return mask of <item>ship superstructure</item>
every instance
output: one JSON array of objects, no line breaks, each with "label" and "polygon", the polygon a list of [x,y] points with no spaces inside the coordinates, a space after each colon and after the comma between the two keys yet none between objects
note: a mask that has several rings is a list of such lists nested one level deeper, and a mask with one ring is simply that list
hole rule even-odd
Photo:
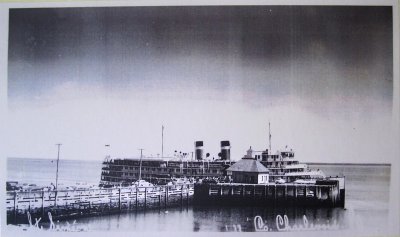
[{"label": "ship superstructure", "polygon": [[[183,156],[167,157],[163,158],[157,157],[131,158],[118,158],[112,159],[108,157],[104,160],[101,175],[101,183],[106,184],[118,184],[135,182],[139,179],[143,179],[153,183],[164,184],[168,183],[173,178],[188,178],[194,180],[208,178],[217,178],[223,181],[227,175],[226,169],[236,162],[230,160],[230,150],[229,141],[221,141],[221,158],[216,160],[212,160],[204,158],[203,151],[203,142],[195,141],[195,159],[188,159]],[[282,182],[293,182],[300,179],[307,180],[314,180],[326,178],[324,174],[321,170],[313,170],[309,169],[307,164],[304,164],[295,159],[295,154],[293,150],[287,148],[272,154],[267,149],[263,151],[254,151],[251,147],[243,158],[259,160],[269,171],[269,178],[270,182],[275,182],[280,180]]]},{"label": "ship superstructure", "polygon": [[255,151],[250,147],[246,154],[244,158],[252,158],[261,162],[269,171],[269,179],[274,182],[280,180],[283,182],[293,182],[300,179],[309,180],[314,180],[321,179],[325,178],[325,174],[319,169],[313,170],[309,168],[307,164],[301,163],[295,159],[295,153],[293,150],[286,147],[285,149],[276,151],[274,154],[271,154],[268,149],[261,151]]},{"label": "ship superstructure", "polygon": [[112,159],[108,156],[103,162],[101,177],[101,184],[117,184],[134,182],[139,179],[139,175],[143,179],[153,183],[161,184],[165,184],[173,178],[192,178],[192,180],[196,179],[213,178],[220,178],[226,176],[226,169],[235,162],[230,160],[230,145],[229,141],[221,141],[221,149],[220,158],[214,160],[208,159],[207,154],[204,158],[203,141],[196,141],[195,144],[194,159],[188,158],[188,153],[178,154],[173,157],[154,157],[132,158],[118,158]]},{"label": "ship superstructure", "polygon": [[[141,178],[150,182],[165,184],[172,178],[179,178],[188,177],[196,179],[196,178],[217,177],[222,177],[226,174],[225,169],[235,162],[219,160],[217,161],[181,160],[177,160],[165,158],[164,159],[156,158],[143,158],[142,165]],[[117,158],[117,159],[104,160],[103,164],[101,178],[101,183],[114,184],[118,184],[126,182],[133,182],[139,179],[140,162],[138,158],[121,159]]]}]

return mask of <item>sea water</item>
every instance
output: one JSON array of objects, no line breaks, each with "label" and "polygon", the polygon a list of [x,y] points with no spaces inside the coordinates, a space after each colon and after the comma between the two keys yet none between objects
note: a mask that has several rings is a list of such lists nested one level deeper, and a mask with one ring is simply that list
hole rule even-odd
[{"label": "sea water", "polygon": [[[56,182],[57,159],[34,159],[10,158],[7,161],[7,181],[16,181],[20,184],[26,183],[29,184],[35,184],[39,186],[47,186]],[[78,182],[85,182],[89,184],[98,184],[100,180],[102,161],[68,160],[59,160],[58,184],[67,186],[76,184]]]},{"label": "sea water", "polygon": [[[343,230],[373,234],[378,234],[387,228],[389,207],[390,165],[346,165],[323,164],[319,165],[310,165],[310,168],[321,169],[329,176],[346,176],[346,209],[340,208],[321,208],[287,207],[274,208],[270,207],[217,207],[185,206],[177,208],[161,209],[77,219],[78,226],[84,226],[87,231],[181,231],[187,232],[208,231],[216,232],[235,231],[295,231],[307,229],[312,230],[316,229]],[[56,160],[9,158],[7,162],[7,180],[22,183],[33,183],[39,185],[48,185],[55,182],[56,170]],[[78,182],[85,182],[89,184],[100,183],[101,161],[82,161],[60,160],[59,165],[59,184],[66,185],[72,185]]]}]

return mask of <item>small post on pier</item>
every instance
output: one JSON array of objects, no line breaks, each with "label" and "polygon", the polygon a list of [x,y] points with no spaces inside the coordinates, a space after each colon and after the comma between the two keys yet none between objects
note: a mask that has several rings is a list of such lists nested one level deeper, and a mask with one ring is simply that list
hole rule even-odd
[{"label": "small post on pier", "polygon": [[181,207],[183,204],[183,191],[184,185],[181,185]]},{"label": "small post on pier", "polygon": [[119,207],[120,212],[122,208],[121,205],[121,188],[118,189],[119,199],[118,205]]},{"label": "small post on pier", "polygon": [[14,221],[16,225],[17,223],[17,204],[16,206],[17,198],[17,193],[18,192],[14,191]]},{"label": "small post on pier", "polygon": [[128,197],[129,199],[128,206],[128,210],[131,210],[131,206],[132,192],[132,187],[130,190],[130,193]]},{"label": "small post on pier", "polygon": [[138,208],[138,187],[136,186],[135,202],[135,207],[137,211]]},{"label": "small post on pier", "polygon": [[263,191],[264,200],[268,199],[267,198],[267,185],[264,185],[264,193]]},{"label": "small post on pier", "polygon": [[[345,176],[343,176],[343,189],[344,190],[340,191],[340,185],[339,187],[339,191],[341,192],[339,192],[341,196],[340,195],[342,206],[344,209],[345,207]],[[343,195],[341,194],[343,191]]]},{"label": "small post on pier", "polygon": [[143,188],[145,189],[144,192],[145,190],[144,203],[144,209],[146,209],[147,201],[147,187]]},{"label": "small post on pier", "polygon": [[42,213],[41,215],[43,219],[45,213],[44,208],[44,190],[42,190],[42,198],[41,196],[42,202],[42,206],[41,208],[42,210],[41,209]]},{"label": "small post on pier", "polygon": [[190,185],[188,185],[190,184],[186,185],[186,189],[187,187],[186,192],[187,204],[189,204],[189,197]]},{"label": "small post on pier", "polygon": [[287,184],[285,184],[285,191],[284,189],[285,194],[284,192],[285,197],[285,201],[287,201],[288,195]]},{"label": "small post on pier", "polygon": [[112,196],[110,196],[109,203],[109,212],[113,211],[112,210]]},{"label": "small post on pier", "polygon": [[167,207],[168,200],[168,196],[169,188],[168,186],[165,186],[165,207]]},{"label": "small post on pier", "polygon": [[55,193],[54,200],[54,207],[57,208],[57,202],[58,190],[55,190],[54,195]]},{"label": "small post on pier", "polygon": [[158,189],[158,195],[159,193],[158,198],[158,206],[160,209],[161,205],[161,199],[162,191],[162,187],[159,186]]}]

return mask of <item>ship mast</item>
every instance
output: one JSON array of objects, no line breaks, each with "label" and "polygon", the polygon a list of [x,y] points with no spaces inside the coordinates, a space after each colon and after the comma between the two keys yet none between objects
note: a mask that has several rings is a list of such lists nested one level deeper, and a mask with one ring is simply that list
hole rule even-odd
[{"label": "ship mast", "polygon": [[269,124],[269,148],[270,154],[272,154],[271,145],[271,134],[270,121]]},{"label": "ship mast", "polygon": [[58,143],[60,144],[56,144],[58,147],[57,160],[56,175],[56,182],[55,189],[58,190],[58,175],[59,163],[60,147],[62,144]]},{"label": "ship mast", "polygon": [[139,175],[139,179],[137,180],[141,180],[141,175],[142,161],[142,151],[145,149],[140,148],[142,149],[139,149],[141,153],[140,158],[140,162]]},{"label": "ship mast", "polygon": [[105,151],[106,149],[105,156],[105,161],[108,161],[110,158],[110,151],[109,153],[110,144],[105,144],[105,149],[106,147]]},{"label": "ship mast", "polygon": [[164,132],[164,127],[162,124],[162,147],[161,158],[165,157],[163,155],[163,146],[164,134],[163,136]]}]

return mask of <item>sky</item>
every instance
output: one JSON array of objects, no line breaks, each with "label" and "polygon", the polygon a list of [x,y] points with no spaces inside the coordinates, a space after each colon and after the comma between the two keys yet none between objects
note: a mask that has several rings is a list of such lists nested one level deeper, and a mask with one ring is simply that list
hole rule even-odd
[{"label": "sky", "polygon": [[115,157],[138,157],[142,147],[146,156],[161,154],[161,127],[164,126],[164,155],[173,155],[174,150],[191,153],[194,149],[194,141],[204,140],[204,149],[217,159],[220,140],[230,140],[232,160],[239,160],[250,146],[255,150],[268,149],[268,123],[271,122],[272,152],[288,146],[294,150],[298,160],[312,162],[388,163],[393,160],[392,127],[393,73],[392,7],[284,6],[210,6],[206,7],[134,7],[11,9],[9,21],[8,80],[8,157],[54,158],[57,154],[56,143],[62,143],[61,159],[102,160],[106,154]]}]

